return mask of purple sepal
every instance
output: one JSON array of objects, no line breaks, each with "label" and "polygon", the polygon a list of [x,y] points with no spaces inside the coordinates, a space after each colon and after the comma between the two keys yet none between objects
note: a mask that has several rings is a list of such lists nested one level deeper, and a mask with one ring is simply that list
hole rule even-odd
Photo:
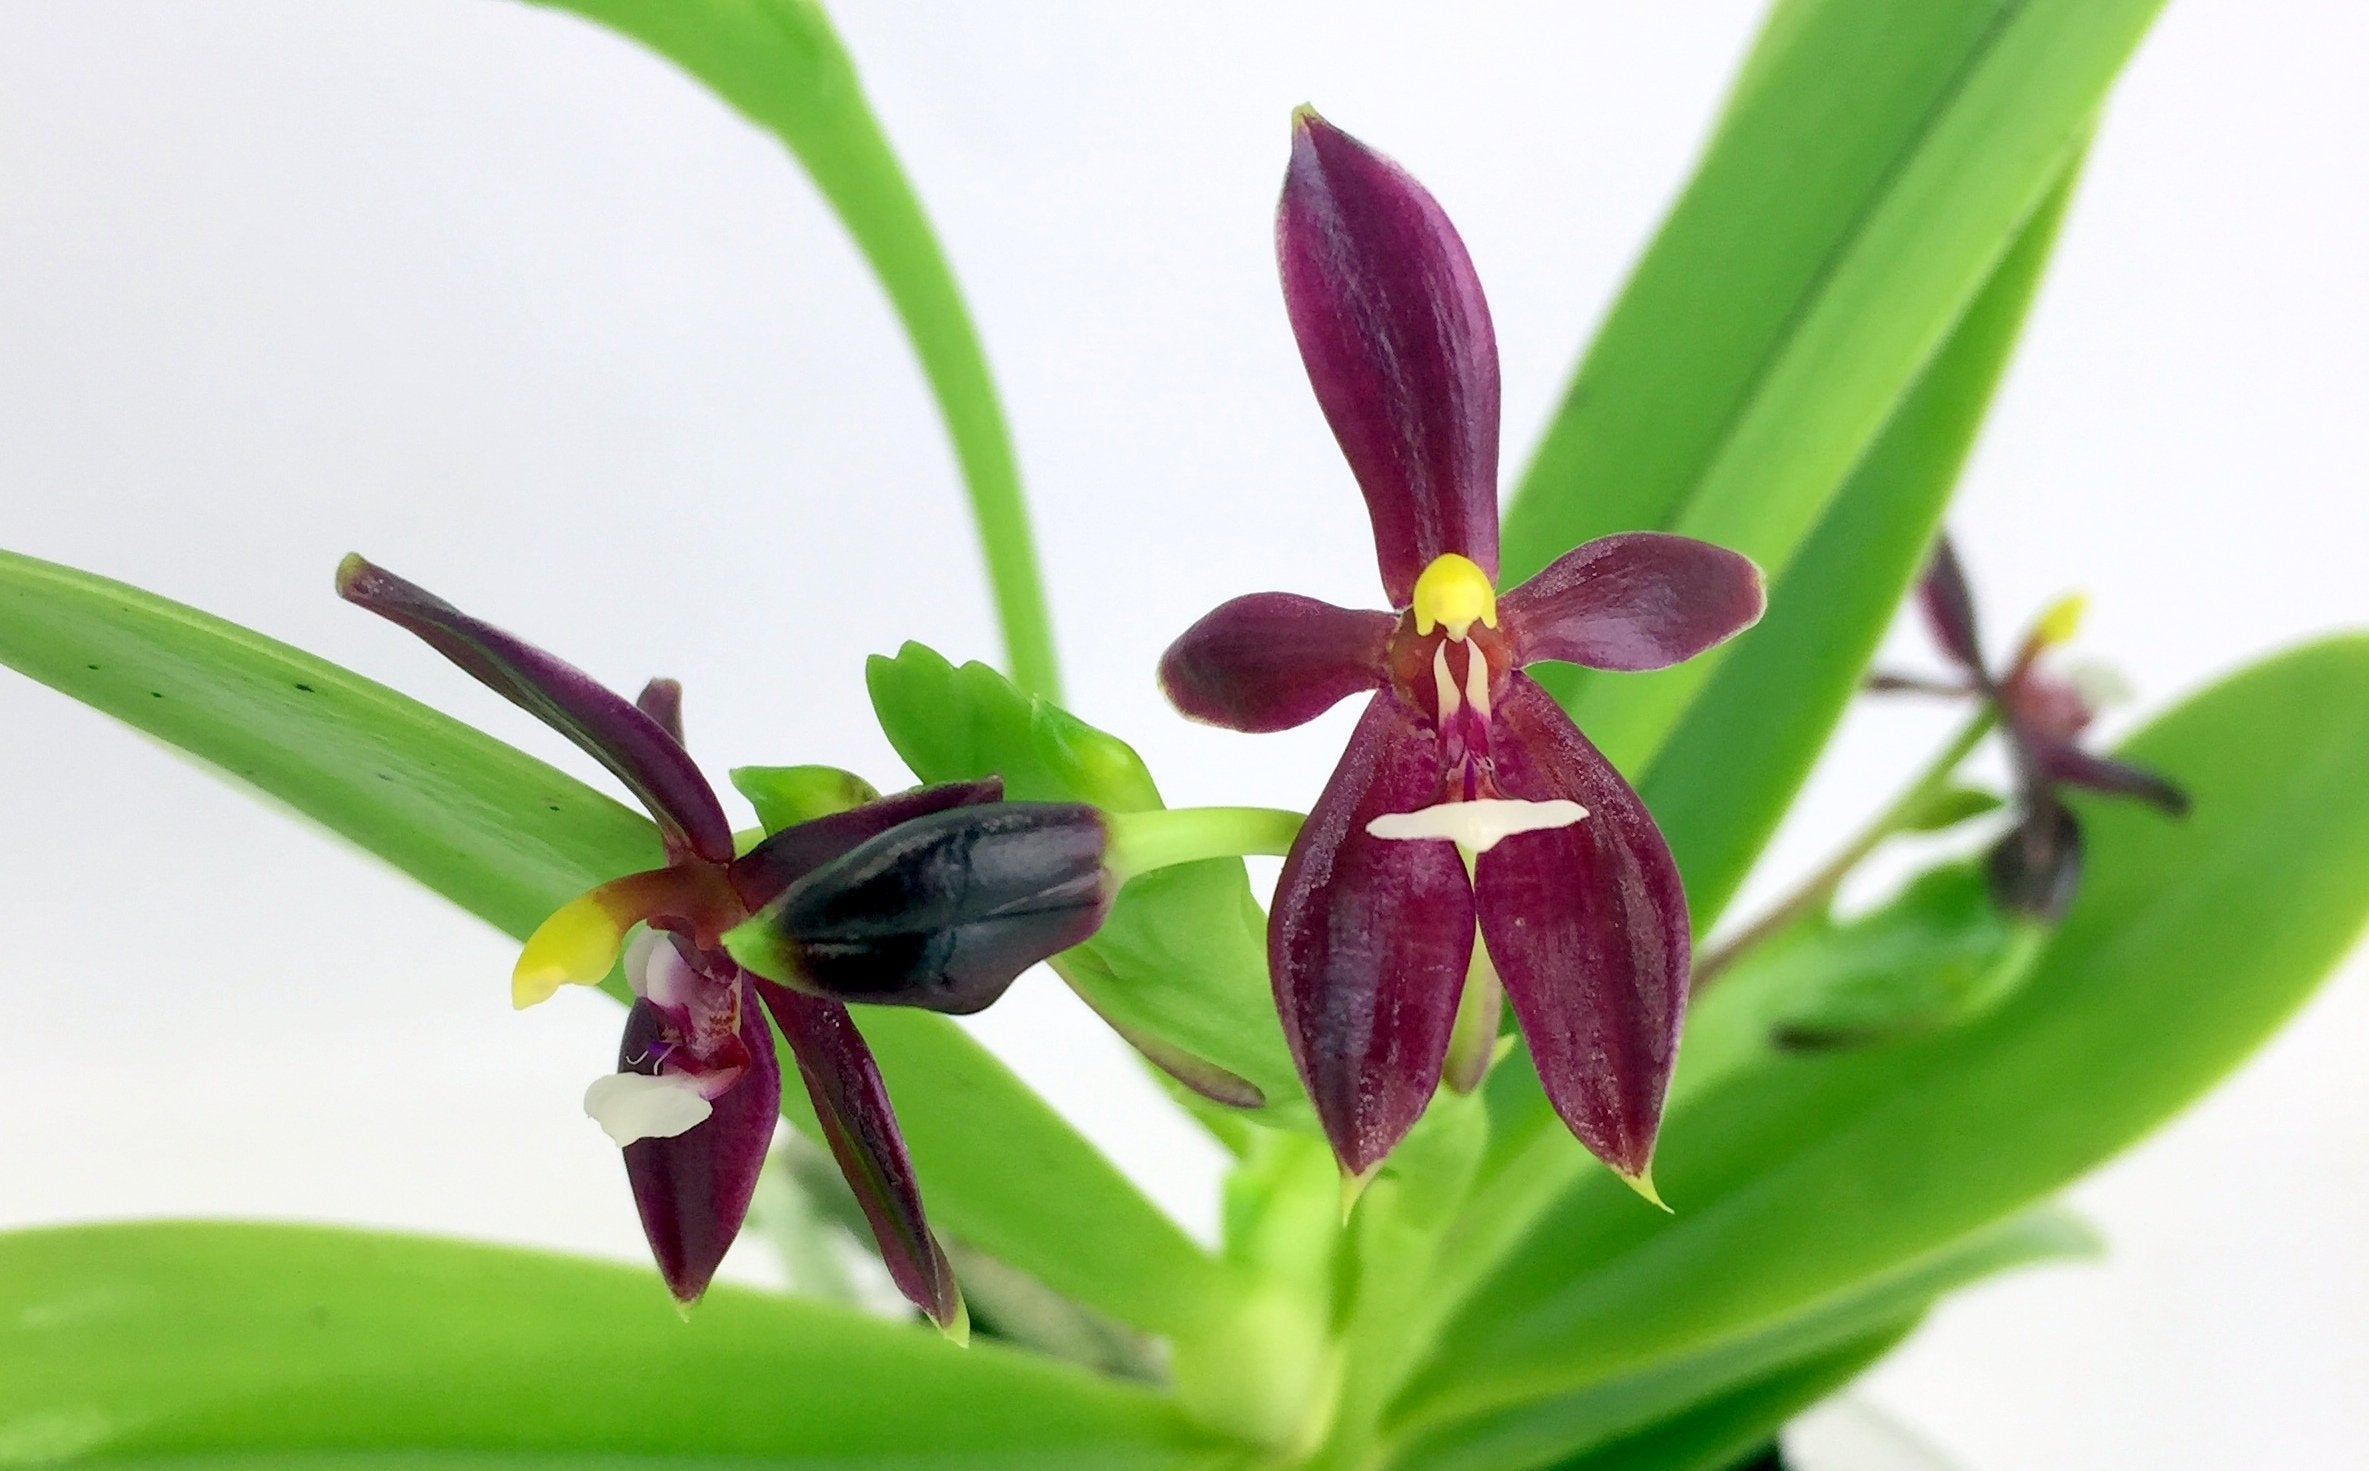
[{"label": "purple sepal", "polygon": [[636,707],[660,726],[678,746],[686,745],[682,713],[683,689],[678,680],[661,677],[648,680],[635,702]]},{"label": "purple sepal", "polygon": [[1367,501],[1384,584],[1395,606],[1405,607],[1420,571],[1441,554],[1461,553],[1495,579],[1498,567],[1497,471],[1500,392],[1496,346],[1487,305],[1463,242],[1430,193],[1395,164],[1304,108],[1295,119],[1291,157],[1278,211],[1277,246],[1287,310],[1312,387]]},{"label": "purple sepal", "polygon": [[[711,1116],[677,1137],[642,1139],[623,1148],[624,1163],[648,1243],[670,1292],[679,1302],[692,1303],[702,1296],[743,1222],[779,1118],[781,1081],[778,1061],[761,1011],[747,1002],[744,991],[737,1035],[749,1054],[748,1068],[713,1102]],[[636,1001],[629,1012],[620,1052],[620,1070],[654,1075],[663,1049],[662,1021],[649,1001]]]},{"label": "purple sepal", "polygon": [[2031,757],[2049,781],[2108,794],[2142,798],[2172,816],[2185,816],[2191,803],[2183,790],[2154,771],[2133,764],[2088,753],[2069,742],[2032,741]]},{"label": "purple sepal", "polygon": [[1957,664],[1973,675],[1978,685],[1989,689],[1990,682],[1981,649],[1974,603],[1968,581],[1950,540],[1945,535],[1936,541],[1926,572],[1917,586],[1918,600],[1936,644]]},{"label": "purple sepal", "polygon": [[1535,801],[1570,799],[1587,809],[1587,817],[1571,826],[1507,837],[1477,859],[1475,882],[1481,935],[1510,1000],[1548,1098],[1568,1127],[1593,1154],[1632,1179],[1647,1172],[1675,1057],[1687,992],[1690,934],[1684,891],[1668,847],[1636,793],[1535,683],[1516,672],[1498,703],[1497,781],[1505,795]]},{"label": "purple sepal", "polygon": [[2083,856],[2083,843],[2077,819],[2063,803],[2044,792],[2034,795],[2029,810],[1988,855],[1986,870],[1994,901],[2006,912],[2050,923],[2060,921],[2070,906],[2079,880]]},{"label": "purple sepal", "polygon": [[[954,808],[909,819],[799,879],[749,921],[755,943],[745,950],[739,931],[726,941],[743,961],[777,980],[838,1001],[915,1006],[962,1015],[990,1005],[1027,968],[1092,936],[1107,915],[1112,889],[1102,863],[1109,835],[1097,809],[1079,803],[997,803]],[[780,958],[778,971],[757,964],[758,955]]]},{"label": "purple sepal", "polygon": [[1518,664],[1550,659],[1606,670],[1639,671],[1660,669],[1688,660],[1757,622],[1765,608],[1765,588],[1757,565],[1740,553],[1691,538],[1656,531],[1603,536],[1563,555],[1499,600],[1501,622],[1513,641]]},{"label": "purple sepal", "polygon": [[734,854],[730,824],[707,782],[686,752],[660,722],[571,665],[459,610],[411,583],[352,554],[338,568],[337,587],[340,596],[411,631],[465,671],[562,734],[609,769],[641,800],[662,830],[671,851],[686,851],[713,863],[728,862]]},{"label": "purple sepal", "polygon": [[1308,1094],[1342,1164],[1359,1174],[1381,1161],[1424,1111],[1439,1081],[1474,940],[1473,894],[1461,857],[1451,842],[1376,839],[1366,828],[1376,816],[1425,808],[1442,795],[1438,738],[1419,713],[1386,689],[1372,699],[1284,863],[1269,928],[1269,959],[1280,1019]]},{"label": "purple sepal", "polygon": [[900,1291],[942,1327],[953,1323],[960,1299],[952,1269],[928,1226],[915,1176],[874,1058],[844,1007],[753,976],[749,977],[791,1049],[828,1146],[865,1215],[882,1258]]},{"label": "purple sepal", "polygon": [[1351,695],[1377,687],[1386,679],[1386,649],[1397,619],[1386,613],[1344,609],[1318,600],[1287,593],[1262,593],[1235,598],[1214,609],[1173,642],[1161,659],[1158,678],[1171,703],[1188,718],[1243,732],[1275,732],[1306,723]]},{"label": "purple sepal", "polygon": [[1000,801],[1004,790],[1000,775],[978,780],[946,783],[897,793],[788,827],[772,834],[732,864],[729,871],[735,891],[752,910],[762,908],[798,879],[909,820],[950,809]]}]

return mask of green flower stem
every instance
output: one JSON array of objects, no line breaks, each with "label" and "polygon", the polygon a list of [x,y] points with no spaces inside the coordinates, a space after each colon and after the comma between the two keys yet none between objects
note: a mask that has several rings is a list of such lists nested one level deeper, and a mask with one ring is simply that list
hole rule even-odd
[{"label": "green flower stem", "polygon": [[1947,788],[1954,771],[1996,723],[1996,712],[1987,702],[1902,794],[1790,896],[1722,944],[1703,954],[1693,967],[1690,996],[1699,997],[1739,958],[1828,902],[1853,870],[1887,839],[1905,829]]},{"label": "green flower stem", "polygon": [[1165,867],[1213,858],[1259,855],[1278,856],[1287,853],[1305,818],[1301,813],[1280,809],[1245,807],[1208,807],[1104,814],[1110,833],[1105,865],[1121,884],[1142,874]]}]

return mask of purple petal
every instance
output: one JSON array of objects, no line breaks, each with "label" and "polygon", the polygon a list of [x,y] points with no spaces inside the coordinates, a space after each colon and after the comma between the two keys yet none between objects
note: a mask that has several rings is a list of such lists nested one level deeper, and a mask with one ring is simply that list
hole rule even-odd
[{"label": "purple petal", "polygon": [[762,908],[798,879],[911,819],[959,807],[998,802],[1003,796],[1003,782],[998,775],[979,780],[946,783],[895,794],[788,827],[771,835],[730,866],[733,887],[751,910]]},{"label": "purple petal", "polygon": [[1441,554],[1461,553],[1495,579],[1498,567],[1497,471],[1500,379],[1489,311],[1466,250],[1434,198],[1398,166],[1304,108],[1295,119],[1292,152],[1277,219],[1277,245],[1287,309],[1315,393],[1367,500],[1383,581],[1395,606],[1406,606],[1420,571]]},{"label": "purple petal", "polygon": [[1475,883],[1482,936],[1507,992],[1549,1100],[1580,1142],[1616,1170],[1635,1179],[1648,1170],[1675,1055],[1688,987],[1690,930],[1684,892],[1668,847],[1636,793],[1538,686],[1517,672],[1497,705],[1496,778],[1505,795],[1535,801],[1570,799],[1587,808],[1588,816],[1572,826],[1510,836],[1478,858]]},{"label": "purple petal", "polygon": [[2036,798],[2018,824],[1993,848],[1987,859],[1987,873],[1994,901],[2009,913],[2054,924],[2069,910],[2079,878],[2083,857],[2083,842],[2076,817],[2059,801],[2044,792]]},{"label": "purple petal", "polygon": [[901,1292],[941,1326],[953,1323],[959,1299],[952,1269],[927,1224],[915,1176],[874,1058],[844,1007],[751,976],[751,980],[791,1048],[826,1141],[868,1221],[883,1260]]},{"label": "purple petal", "polygon": [[636,707],[658,724],[679,746],[686,745],[682,715],[683,690],[679,681],[669,678],[654,678],[648,681],[635,701]]},{"label": "purple petal", "polygon": [[917,1006],[952,1013],[971,1013],[993,1002],[1025,969],[1092,936],[1107,913],[1112,892],[1102,863],[1109,835],[1097,809],[1076,803],[1000,803],[945,810],[906,821],[801,878],[724,940],[739,963],[769,979],[842,1002]]},{"label": "purple petal", "polygon": [[1765,591],[1758,566],[1737,552],[1692,538],[1657,532],[1635,532],[1599,538],[1563,555],[1500,599],[1500,615],[1521,663],[1552,659],[1607,670],[1640,671],[1664,668],[1689,659],[1757,622],[1765,607]]},{"label": "purple petal", "polygon": [[[639,1140],[623,1149],[626,1170],[649,1245],[671,1293],[681,1303],[697,1301],[741,1227],[780,1114],[780,1069],[762,1014],[744,995],[738,1035],[749,1054],[749,1065],[732,1087],[713,1100],[711,1116],[680,1136]],[[662,1028],[659,1012],[647,1001],[637,1001],[629,1012],[620,1054],[620,1070],[655,1074]]]},{"label": "purple petal", "polygon": [[1348,696],[1380,686],[1387,676],[1385,654],[1396,619],[1389,613],[1349,610],[1295,594],[1265,593],[1234,598],[1210,612],[1178,638],[1161,658],[1158,679],[1176,709],[1193,720],[1246,732],[1275,732],[1308,722]]},{"label": "purple petal", "polygon": [[1918,585],[1918,598],[1933,638],[1949,658],[1975,676],[1978,684],[1990,684],[1981,651],[1978,626],[1970,588],[1951,541],[1945,535],[1936,541],[1926,572]]},{"label": "purple petal", "polygon": [[2175,816],[2185,815],[2191,803],[2184,792],[2164,777],[2143,767],[2087,753],[2071,743],[2033,742],[2031,754],[2036,766],[2048,780],[2097,792],[2140,798]]},{"label": "purple petal", "polygon": [[460,611],[417,586],[356,556],[348,556],[337,571],[339,595],[413,632],[469,674],[559,732],[607,767],[643,802],[664,833],[671,852],[688,852],[711,862],[727,862],[734,856],[730,825],[711,788],[682,747],[659,722],[569,664]]},{"label": "purple petal", "polygon": [[1458,851],[1450,842],[1383,840],[1366,831],[1374,817],[1428,807],[1442,794],[1441,754],[1437,736],[1414,709],[1386,689],[1374,697],[1283,865],[1269,931],[1269,956],[1279,1014],[1303,1081],[1337,1155],[1348,1170],[1361,1174],[1381,1160],[1423,1113],[1439,1081],[1475,935],[1471,887]]}]

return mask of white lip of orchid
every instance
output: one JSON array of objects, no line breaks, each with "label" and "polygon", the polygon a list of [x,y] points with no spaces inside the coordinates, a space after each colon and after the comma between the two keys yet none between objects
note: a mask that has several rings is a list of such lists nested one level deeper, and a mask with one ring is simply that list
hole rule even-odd
[{"label": "white lip of orchid", "polygon": [[2063,667],[2061,675],[2093,712],[2131,703],[2136,697],[2136,691],[2124,673],[2114,665],[2099,659],[2082,659]]},{"label": "white lip of orchid", "polygon": [[1474,856],[1487,852],[1507,836],[1572,826],[1589,816],[1585,807],[1564,798],[1541,802],[1518,799],[1481,798],[1443,803],[1409,812],[1383,814],[1367,823],[1368,835],[1387,840],[1448,840]]},{"label": "white lip of orchid", "polygon": [[705,1121],[713,1113],[713,1105],[699,1093],[695,1081],[678,1075],[647,1075],[631,1071],[604,1075],[589,1086],[584,1097],[584,1110],[620,1148],[644,1139],[677,1137]]}]

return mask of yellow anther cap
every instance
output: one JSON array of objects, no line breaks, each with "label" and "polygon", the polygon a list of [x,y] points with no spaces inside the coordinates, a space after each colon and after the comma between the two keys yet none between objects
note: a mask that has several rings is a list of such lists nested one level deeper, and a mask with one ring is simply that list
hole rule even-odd
[{"label": "yellow anther cap", "polygon": [[513,971],[513,1007],[524,1009],[546,1001],[564,984],[598,985],[614,965],[625,935],[636,920],[614,913],[603,886],[578,897],[551,914],[529,938]]},{"label": "yellow anther cap", "polygon": [[2062,597],[2043,612],[2035,624],[2031,636],[2033,643],[2040,647],[2054,647],[2070,641],[2076,634],[2086,611],[2087,594],[2076,592]]},{"label": "yellow anther cap", "polygon": [[1497,625],[1496,594],[1488,576],[1476,563],[1461,554],[1447,553],[1433,560],[1418,577],[1413,592],[1412,604],[1417,634],[1426,635],[1443,626],[1452,638],[1464,639],[1475,621],[1495,629]]}]

